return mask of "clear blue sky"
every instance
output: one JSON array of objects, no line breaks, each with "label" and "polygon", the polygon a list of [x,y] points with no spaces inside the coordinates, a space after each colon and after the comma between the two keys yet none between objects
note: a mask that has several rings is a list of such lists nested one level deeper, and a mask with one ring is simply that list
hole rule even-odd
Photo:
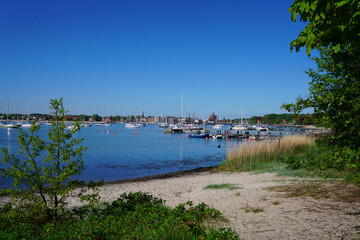
[{"label": "clear blue sky", "polygon": [[180,115],[180,96],[183,95],[184,113],[206,118],[213,112],[221,117],[239,117],[242,109],[247,117],[272,113],[283,113],[280,107],[283,102],[292,102],[298,95],[307,93],[309,79],[303,71],[315,65],[306,57],[305,50],[299,53],[290,53],[289,43],[296,38],[305,24],[291,21],[288,9],[293,1],[287,0],[275,1],[261,0],[255,1],[169,0],[101,1],[81,0],[73,1],[67,0],[0,1],[0,112],[7,112],[7,101],[10,100],[10,112],[24,113],[28,102],[31,101],[31,112],[49,113],[49,99],[64,97],[65,106],[71,114],[136,115],[144,111],[146,115]]}]

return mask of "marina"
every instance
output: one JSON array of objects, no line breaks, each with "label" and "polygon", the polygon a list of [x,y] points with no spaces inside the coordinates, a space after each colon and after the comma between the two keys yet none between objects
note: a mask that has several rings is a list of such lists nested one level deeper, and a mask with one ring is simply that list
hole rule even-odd
[{"label": "marina", "polygon": [[[75,136],[77,138],[84,138],[82,145],[88,148],[83,157],[85,169],[80,176],[74,176],[76,179],[85,181],[94,180],[98,180],[113,181],[179,171],[195,169],[201,167],[218,166],[226,157],[227,148],[231,144],[242,144],[258,140],[272,140],[277,139],[283,135],[296,134],[303,134],[305,131],[299,131],[294,128],[278,129],[284,131],[276,131],[260,132],[252,130],[246,131],[232,131],[225,125],[222,130],[212,130],[211,126],[200,126],[204,129],[194,128],[193,133],[189,132],[190,127],[188,128],[184,125],[186,132],[181,128],[171,130],[173,134],[166,133],[167,129],[163,129],[157,124],[147,124],[146,127],[132,128],[126,128],[124,124],[108,124],[108,126],[103,126],[89,127],[96,125],[86,123]],[[17,129],[8,130],[2,128],[0,131],[0,147],[4,147],[12,154],[18,155]],[[49,126],[42,122],[39,134],[41,138],[46,139]],[[0,187],[5,188],[10,186],[11,181],[2,176],[0,178]],[[190,137],[191,134],[198,134],[198,137]],[[28,132],[28,127],[23,129]],[[72,125],[68,125],[70,130]]]}]

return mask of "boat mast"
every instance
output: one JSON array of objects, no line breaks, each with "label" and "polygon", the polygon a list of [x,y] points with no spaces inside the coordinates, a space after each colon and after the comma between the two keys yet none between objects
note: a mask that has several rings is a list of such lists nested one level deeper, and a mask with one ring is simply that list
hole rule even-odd
[{"label": "boat mast", "polygon": [[183,97],[181,93],[181,125],[183,122]]},{"label": "boat mast", "polygon": [[8,121],[9,109],[9,101],[8,99],[7,106],[7,116],[6,123]]},{"label": "boat mast", "polygon": [[241,111],[241,125],[243,125],[243,108]]}]

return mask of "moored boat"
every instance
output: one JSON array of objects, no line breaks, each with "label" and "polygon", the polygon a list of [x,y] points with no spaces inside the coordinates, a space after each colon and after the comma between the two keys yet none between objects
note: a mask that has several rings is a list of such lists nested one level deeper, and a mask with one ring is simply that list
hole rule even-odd
[{"label": "moored boat", "polygon": [[17,124],[9,123],[0,123],[0,128],[15,128],[19,126]]},{"label": "moored boat", "polygon": [[129,123],[125,124],[125,127],[128,128],[136,128],[139,126],[136,124],[132,123]]},{"label": "moored boat", "polygon": [[232,130],[241,131],[248,130],[248,127],[247,126],[243,124],[244,125],[238,125],[232,126],[228,129]]},{"label": "moored boat", "polygon": [[161,123],[159,126],[159,128],[167,128],[169,125],[166,123]]},{"label": "moored boat", "polygon": [[223,135],[221,134],[215,134],[211,137],[214,139],[222,139],[223,137]]},{"label": "moored boat", "polygon": [[267,127],[263,126],[257,126],[256,129],[256,131],[269,131],[269,129]]},{"label": "moored boat", "polygon": [[193,134],[189,134],[189,138],[205,138],[209,137],[209,133],[201,133],[200,131],[198,132]]}]

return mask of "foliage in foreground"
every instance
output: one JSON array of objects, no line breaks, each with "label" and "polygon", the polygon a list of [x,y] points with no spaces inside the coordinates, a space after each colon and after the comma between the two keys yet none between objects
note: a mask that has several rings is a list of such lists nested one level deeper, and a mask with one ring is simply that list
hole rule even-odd
[{"label": "foliage in foreground", "polygon": [[164,200],[157,198],[143,192],[137,192],[135,193],[123,194],[115,201],[111,203],[104,203],[97,207],[87,205],[69,210],[60,218],[55,221],[50,221],[43,212],[43,210],[34,205],[22,205],[12,209],[10,204],[0,207],[0,239],[238,239],[235,233],[227,228],[221,228],[217,229],[212,227],[222,219],[221,214],[218,210],[212,208],[203,203],[193,206],[192,201],[185,204],[180,204],[172,210],[164,205]]},{"label": "foliage in foreground", "polygon": [[328,161],[332,168],[352,174],[357,175],[358,181],[360,181],[360,70],[360,40],[359,36],[360,28],[360,5],[358,0],[318,0],[314,1],[302,0],[295,0],[289,10],[292,14],[292,21],[296,21],[298,15],[307,25],[295,40],[291,42],[291,49],[298,51],[305,46],[309,56],[311,51],[316,49],[319,54],[313,58],[317,66],[316,70],[310,69],[306,72],[311,79],[308,96],[298,98],[295,103],[285,104],[281,107],[291,112],[299,113],[306,108],[312,108],[316,119],[321,125],[332,130],[331,135],[326,141],[328,156]]},{"label": "foliage in foreground", "polygon": [[[70,131],[65,124],[65,117],[67,113],[63,106],[62,98],[58,99],[50,100],[50,107],[52,118],[52,122],[49,130],[47,139],[41,139],[38,133],[41,127],[34,122],[28,132],[19,128],[18,132],[19,152],[18,157],[10,153],[7,148],[2,148],[2,155],[4,156],[0,161],[0,174],[12,179],[15,190],[10,192],[12,199],[20,204],[31,204],[40,210],[49,217],[57,218],[62,211],[65,204],[65,200],[68,195],[76,186],[77,182],[69,180],[73,176],[81,173],[84,168],[84,164],[82,157],[87,148],[80,145],[83,140],[72,137],[80,128],[79,122],[75,123]],[[89,201],[93,203],[98,201],[98,197],[97,193],[81,196],[81,199]],[[102,184],[90,182],[87,186],[96,191],[98,191],[97,187]],[[26,188],[23,190],[19,189]]]}]

